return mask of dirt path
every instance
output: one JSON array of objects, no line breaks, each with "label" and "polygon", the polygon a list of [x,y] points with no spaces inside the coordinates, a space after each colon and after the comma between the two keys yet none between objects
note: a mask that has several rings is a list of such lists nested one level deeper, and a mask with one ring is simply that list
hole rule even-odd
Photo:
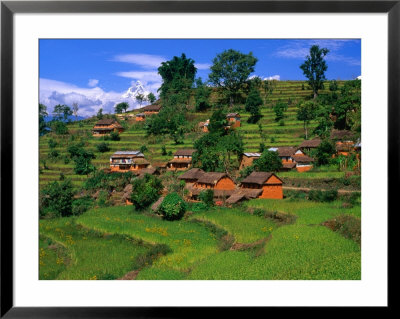
[{"label": "dirt path", "polygon": [[117,279],[119,280],[135,280],[135,279],[137,276],[139,272],[139,270],[135,270],[130,272],[129,272],[122,277],[120,278]]},{"label": "dirt path", "polygon": [[[281,188],[288,190],[292,190],[303,191],[307,192],[311,190],[313,190],[313,188],[300,187],[296,187],[284,186]],[[339,189],[338,192],[340,194],[350,194],[348,193],[362,192],[359,190],[349,190]],[[328,191],[325,189],[318,189],[322,191]]]}]

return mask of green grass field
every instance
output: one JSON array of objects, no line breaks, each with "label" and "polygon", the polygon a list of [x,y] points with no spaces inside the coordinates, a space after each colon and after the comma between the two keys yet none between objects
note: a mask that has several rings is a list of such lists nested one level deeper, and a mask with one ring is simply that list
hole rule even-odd
[{"label": "green grass field", "polygon": [[[309,201],[273,200],[255,199],[233,209],[215,208],[194,213],[180,221],[166,221],[154,216],[135,212],[132,206],[118,206],[91,210],[76,218],[62,218],[54,220],[41,220],[40,225],[40,233],[44,236],[40,246],[46,250],[46,238],[63,247],[61,254],[62,262],[54,255],[45,256],[40,267],[40,279],[114,279],[134,270],[134,259],[146,253],[151,246],[157,244],[167,245],[172,252],[159,257],[151,264],[140,269],[136,279],[166,280],[177,279],[199,280],[206,279],[361,279],[361,250],[358,244],[321,225],[325,221],[340,215],[349,215],[359,218],[361,214],[359,205],[352,208],[342,208],[340,201],[329,203],[317,203]],[[250,244],[266,239],[256,255],[251,249],[221,250],[216,236],[207,226],[192,220],[203,220],[211,223],[224,230],[233,237],[235,243]],[[247,210],[254,207],[270,211],[277,211],[298,216],[294,224],[279,224],[268,218],[251,215]]]}]

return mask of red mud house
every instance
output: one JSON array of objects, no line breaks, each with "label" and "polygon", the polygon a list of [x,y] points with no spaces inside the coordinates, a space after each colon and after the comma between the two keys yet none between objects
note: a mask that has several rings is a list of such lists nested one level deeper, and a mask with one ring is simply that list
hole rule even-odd
[{"label": "red mud house", "polygon": [[283,181],[279,178],[273,173],[267,172],[253,172],[242,181],[240,188],[243,193],[249,192],[249,193],[253,190],[258,190],[258,194],[257,198],[282,199],[283,199],[283,192],[282,187]]},{"label": "red mud house", "polygon": [[149,105],[142,108],[141,110],[146,116],[150,115],[157,114],[159,113],[162,107],[161,105],[155,104],[151,104],[153,105]]},{"label": "red mud house", "polygon": [[139,151],[116,151],[110,158],[110,167],[111,171],[123,172],[132,171],[136,171],[147,168],[150,164],[144,157],[144,155]]},{"label": "red mud house", "polygon": [[240,168],[240,170],[244,168],[252,165],[254,160],[259,158],[261,155],[261,153],[251,153],[247,152],[249,153],[243,153],[243,154],[241,158],[239,170]]},{"label": "red mud house", "polygon": [[321,143],[321,139],[319,138],[315,138],[311,140],[306,140],[301,143],[298,148],[302,151],[310,152],[310,151],[315,149],[318,148]]},{"label": "red mud house", "polygon": [[193,149],[180,149],[175,152],[174,157],[171,161],[169,161],[167,166],[167,170],[184,170],[189,169],[192,165],[192,157],[193,153],[197,150]]},{"label": "red mud house", "polygon": [[135,119],[137,122],[141,121],[145,121],[145,119],[146,115],[143,113],[139,113],[137,114],[136,115]]},{"label": "red mud house", "polygon": [[279,147],[277,148],[270,148],[269,151],[274,151],[278,152],[278,155],[282,161],[283,166],[281,170],[290,170],[296,168],[297,171],[302,172],[310,170],[313,166],[314,159],[305,155],[301,150],[293,147]]},{"label": "red mud house", "polygon": [[189,186],[193,186],[193,185],[205,172],[202,170],[198,168],[192,168],[183,174],[178,177],[178,179],[185,181],[186,185]]},{"label": "red mud house", "polygon": [[235,128],[236,127],[240,127],[241,125],[241,117],[239,113],[228,113],[226,116],[226,118],[230,126],[231,127]]},{"label": "red mud house", "polygon": [[103,136],[111,133],[112,132],[116,132],[120,133],[123,132],[124,128],[114,119],[104,119],[99,121],[93,126],[92,132],[93,136]]},{"label": "red mud house", "polygon": [[354,135],[351,131],[345,130],[332,130],[330,136],[330,137],[334,142],[335,140],[336,151],[337,155],[342,155],[347,156],[354,151],[355,139]]}]

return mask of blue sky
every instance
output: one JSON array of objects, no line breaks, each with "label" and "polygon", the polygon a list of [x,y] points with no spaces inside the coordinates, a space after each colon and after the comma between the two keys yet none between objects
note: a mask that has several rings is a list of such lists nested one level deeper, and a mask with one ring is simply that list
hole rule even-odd
[{"label": "blue sky", "polygon": [[139,80],[147,90],[156,94],[161,82],[157,69],[161,62],[183,53],[194,60],[198,69],[196,76],[206,80],[214,57],[225,50],[232,49],[247,53],[252,52],[258,59],[254,74],[263,78],[274,78],[280,80],[306,80],[299,67],[308,53],[311,45],[317,44],[330,50],[326,58],[328,66],[326,77],[330,79],[353,79],[361,74],[361,41],[353,39],[319,39],[289,40],[247,39],[223,40],[219,39],[179,40],[174,39],[144,40],[129,39],[89,40],[42,39],[40,43],[40,58],[39,72],[40,78],[40,101],[48,106],[50,112],[55,105],[60,103],[70,105],[76,101],[80,106],[79,114],[85,116],[96,113],[99,108],[103,108],[105,112],[113,112],[114,104],[127,100],[133,108],[139,107],[134,100],[121,96]]}]

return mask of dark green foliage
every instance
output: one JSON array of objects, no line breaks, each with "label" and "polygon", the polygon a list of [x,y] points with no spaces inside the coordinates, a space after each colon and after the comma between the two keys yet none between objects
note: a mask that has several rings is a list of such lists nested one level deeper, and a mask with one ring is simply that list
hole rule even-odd
[{"label": "dark green foliage", "polygon": [[148,149],[146,145],[142,145],[140,148],[140,152],[143,153],[147,151],[148,151]]},{"label": "dark green foliage", "polygon": [[260,153],[263,153],[266,148],[266,147],[264,143],[260,143],[259,150]]},{"label": "dark green foliage", "polygon": [[330,83],[329,88],[329,90],[333,92],[338,90],[338,85],[336,80],[334,80]]},{"label": "dark green foliage", "polygon": [[198,78],[196,81],[195,102],[195,109],[197,112],[201,112],[206,110],[210,108],[211,106],[209,102],[209,98],[211,93],[211,89],[208,87],[202,82],[201,78]]},{"label": "dark green foliage", "polygon": [[65,180],[65,176],[63,172],[61,172],[59,178],[60,182],[61,181]]},{"label": "dark green foliage", "polygon": [[104,190],[100,190],[100,191],[97,198],[96,203],[99,207],[105,207],[109,206],[110,203],[108,201],[109,195],[108,191]]},{"label": "dark green foliage", "polygon": [[250,118],[249,116],[248,123],[257,123],[261,117],[260,106],[261,106],[263,102],[262,100],[258,89],[254,89],[252,90],[251,90],[246,100],[245,106],[245,110],[251,114]]},{"label": "dark green foliage", "polygon": [[240,174],[241,178],[244,178],[251,174],[253,171],[266,172],[275,172],[279,171],[282,167],[282,162],[278,155],[278,153],[273,151],[264,150],[264,151],[258,159],[254,160],[253,164],[247,167],[240,171]]},{"label": "dark green foliage", "polygon": [[211,207],[214,206],[214,199],[213,201],[214,196],[214,192],[212,189],[208,189],[203,191],[199,194],[199,198],[207,207]]},{"label": "dark green foliage", "polygon": [[50,126],[52,131],[56,133],[58,135],[64,135],[68,134],[68,129],[65,123],[61,121],[51,121],[51,122]]},{"label": "dark green foliage", "polygon": [[98,111],[96,116],[98,117],[96,118],[100,120],[103,119],[103,110],[101,107]]},{"label": "dark green foliage", "polygon": [[171,248],[167,245],[163,244],[157,244],[153,246],[144,254],[140,255],[136,257],[133,263],[133,269],[138,270],[142,269],[142,268],[147,266],[151,266],[154,260],[162,256],[172,252]]},{"label": "dark green foliage", "polygon": [[313,90],[314,98],[318,95],[318,90],[324,88],[323,84],[326,79],[325,72],[328,68],[326,63],[324,57],[328,54],[329,50],[325,48],[321,48],[317,45],[313,45],[310,49],[310,54],[306,58],[305,62],[299,67],[302,69],[303,73],[308,79],[308,83]]},{"label": "dark green foliage", "polygon": [[335,128],[340,129],[349,129],[353,128],[354,132],[361,132],[361,80],[346,81],[344,85],[341,89],[339,97],[334,107],[334,112],[336,116]]},{"label": "dark green foliage", "polygon": [[161,149],[161,153],[163,156],[167,155],[166,146],[164,145],[162,145]]},{"label": "dark green foliage", "polygon": [[43,104],[39,104],[39,136],[41,136],[47,133],[48,131],[47,125],[45,121],[45,117],[48,116],[47,109],[47,107]]},{"label": "dark green foliage", "polygon": [[214,111],[210,118],[210,122],[208,126],[208,129],[211,134],[215,133],[216,134],[221,135],[225,135],[228,133],[227,132],[226,128],[228,124],[228,122],[226,118],[226,113],[223,109],[219,109],[215,111]]},{"label": "dark green foliage", "polygon": [[90,196],[85,196],[77,199],[72,202],[72,213],[75,217],[76,216],[80,215],[88,210],[93,207],[94,201],[92,197]]},{"label": "dark green foliage", "polygon": [[151,91],[147,96],[148,101],[152,104],[156,101],[156,97],[155,96]]},{"label": "dark green foliage", "polygon": [[135,179],[132,184],[133,187],[132,190],[131,200],[137,210],[143,210],[149,206],[158,199],[163,188],[163,186],[160,179],[153,175],[145,174],[144,178]]},{"label": "dark green foliage", "polygon": [[51,150],[48,155],[49,159],[54,159],[58,158],[59,154],[60,153],[56,150]]},{"label": "dark green foliage", "polygon": [[109,191],[115,190],[119,191],[123,190],[125,186],[129,184],[134,177],[134,175],[132,172],[120,173],[119,172],[107,173],[101,170],[98,170],[91,175],[88,179],[86,179],[83,185],[84,189],[88,190],[92,190],[103,189]]},{"label": "dark green foliage", "polygon": [[49,139],[48,144],[51,150],[52,149],[53,149],[57,147],[58,145],[58,143],[52,139]]},{"label": "dark green foliage", "polygon": [[111,141],[120,141],[120,136],[118,132],[111,132],[109,136]]},{"label": "dark green foliage", "polygon": [[310,190],[308,194],[308,199],[313,201],[320,202],[331,202],[337,199],[338,195],[338,191],[336,190],[329,190],[325,191],[317,190]]},{"label": "dark green foliage", "polygon": [[229,49],[217,55],[213,60],[213,64],[210,69],[209,80],[214,86],[223,88],[228,96],[231,106],[233,105],[235,97],[237,97],[239,90],[247,80],[250,74],[255,71],[255,66],[258,60],[253,55],[251,51],[249,54],[244,54],[238,51],[231,49]]},{"label": "dark green foliage", "polygon": [[169,105],[174,105],[187,102],[189,98],[197,70],[193,59],[187,58],[183,52],[181,57],[174,56],[171,60],[161,63],[161,65],[158,69],[158,72],[162,78],[163,82],[158,91],[160,91],[160,97]]},{"label": "dark green foliage", "polygon": [[164,199],[159,208],[159,211],[164,218],[165,219],[170,221],[175,220],[179,220],[183,217],[185,212],[186,212],[187,206],[186,202],[176,193],[169,193]]},{"label": "dark green foliage", "polygon": [[329,104],[324,104],[326,105],[319,105],[319,106],[316,112],[316,118],[318,122],[318,126],[314,129],[313,133],[317,135],[321,138],[327,138],[330,134],[331,130],[333,126],[333,122],[330,116],[332,108]]},{"label": "dark green foliage", "polygon": [[273,109],[275,113],[275,121],[278,122],[284,119],[284,112],[287,111],[288,107],[288,104],[284,102],[280,101],[273,106]]},{"label": "dark green foliage", "polygon": [[68,105],[63,105],[59,104],[54,107],[53,114],[55,121],[68,121],[70,116],[74,113],[73,112],[70,107],[66,106]]},{"label": "dark green foliage", "polygon": [[72,184],[69,179],[61,182],[56,181],[48,184],[40,193],[40,211],[41,217],[49,213],[64,217],[72,214],[72,202],[74,194]]},{"label": "dark green foliage", "polygon": [[119,114],[125,112],[126,112],[129,107],[129,104],[126,102],[122,102],[118,104],[117,104],[114,109],[115,113]]},{"label": "dark green foliage", "polygon": [[334,145],[331,141],[326,139],[321,142],[316,151],[315,156],[317,161],[317,165],[324,165],[329,164],[333,154],[335,154],[336,150]]},{"label": "dark green foliage", "polygon": [[97,144],[96,147],[98,151],[102,153],[110,151],[110,148],[108,144],[103,142],[104,143]]},{"label": "dark green foliage", "polygon": [[76,174],[83,175],[87,175],[92,172],[95,171],[95,167],[91,164],[91,159],[95,159],[95,155],[91,151],[83,149],[83,144],[81,143],[79,144],[73,145],[69,147],[68,148],[68,152],[70,153],[70,157],[74,160],[75,164],[74,170]]}]

